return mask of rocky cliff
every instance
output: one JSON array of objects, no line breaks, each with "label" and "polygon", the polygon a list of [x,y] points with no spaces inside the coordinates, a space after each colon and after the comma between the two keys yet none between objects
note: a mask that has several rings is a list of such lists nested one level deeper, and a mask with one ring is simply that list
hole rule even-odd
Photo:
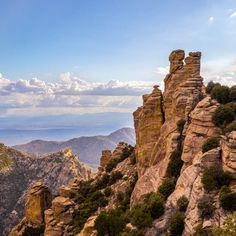
[{"label": "rocky cliff", "polygon": [[4,235],[21,219],[24,213],[24,206],[27,191],[35,181],[43,181],[51,190],[53,195],[58,194],[58,187],[64,184],[68,184],[70,180],[76,177],[87,180],[91,177],[92,173],[90,168],[82,163],[79,162],[77,156],[71,155],[70,149],[56,153],[43,157],[34,158],[34,157],[24,155],[20,152],[0,144],[0,180],[1,184],[0,195],[1,195],[0,202],[0,231]]},{"label": "rocky cliff", "polygon": [[[112,236],[143,236],[197,236],[201,235],[208,236],[236,235],[234,227],[236,218],[229,223],[227,219],[236,208],[236,94],[227,87],[212,83],[205,88],[200,72],[201,52],[191,52],[186,58],[184,50],[175,50],[169,55],[170,67],[169,73],[165,78],[165,87],[163,92],[156,85],[151,93],[143,96],[143,105],[134,112],[134,122],[137,145],[133,147],[121,141],[114,151],[106,150],[102,152],[99,171],[95,178],[88,181],[83,181],[75,179],[67,186],[61,186],[59,195],[48,204],[40,205],[42,209],[35,212],[44,216],[38,225],[32,227],[33,220],[26,214],[21,223],[13,229],[11,236],[22,235],[22,230],[34,230],[35,235],[42,235],[53,236],[60,235],[95,236],[105,235]],[[230,231],[224,231],[224,227],[231,227]],[[4,167],[4,174],[10,169]]]}]

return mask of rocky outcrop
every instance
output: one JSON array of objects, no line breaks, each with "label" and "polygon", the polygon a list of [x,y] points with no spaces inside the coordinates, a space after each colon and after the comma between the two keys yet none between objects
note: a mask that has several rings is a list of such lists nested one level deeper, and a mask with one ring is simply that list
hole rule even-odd
[{"label": "rocky outcrop", "polygon": [[162,95],[161,91],[158,86],[154,86],[154,89],[151,94],[145,95],[143,97],[143,106],[138,108],[133,114],[134,116],[134,123],[136,135],[136,154],[138,158],[138,172],[140,176],[149,165],[150,159],[151,154],[154,146],[159,136],[159,132],[161,127],[164,122],[164,117],[162,103]]},{"label": "rocky outcrop", "polygon": [[236,131],[234,131],[232,132],[226,136],[222,136],[221,143],[222,149],[222,153],[223,169],[226,171],[230,173],[235,177],[236,177]]},{"label": "rocky outcrop", "polygon": [[112,155],[112,154],[111,150],[104,150],[103,149],[102,154],[100,161],[100,167],[104,168],[107,164],[109,161]]},{"label": "rocky outcrop", "polygon": [[24,208],[27,192],[33,187],[34,182],[41,181],[52,190],[52,194],[54,195],[58,194],[58,190],[61,185],[66,185],[75,177],[86,180],[90,178],[93,174],[90,168],[84,164],[79,162],[77,156],[72,155],[70,149],[46,156],[37,158],[25,155],[20,152],[2,145],[0,147],[0,160],[4,161],[4,167],[0,172],[0,180],[1,184],[0,195],[1,195],[0,202],[0,232],[5,236],[13,226],[20,222],[24,214]]},{"label": "rocky outcrop", "polygon": [[[151,144],[147,141],[145,144],[145,137],[142,146],[137,144],[137,155],[139,179],[132,195],[132,203],[133,205],[143,198],[144,195],[152,191],[156,191],[162,181],[166,176],[167,169],[171,154],[177,149],[179,133],[177,126],[178,121],[182,120],[186,120],[185,131],[190,122],[190,114],[191,112],[203,97],[202,86],[203,88],[203,80],[200,74],[200,63],[201,53],[199,52],[189,53],[189,56],[185,58],[185,54],[183,50],[176,50],[171,53],[169,58],[170,64],[170,71],[165,80],[165,89],[162,97],[160,90],[159,93],[159,98],[154,102],[153,107],[159,107],[159,115],[154,116],[152,111],[148,110],[146,116],[150,117],[145,120],[145,118],[141,121],[148,127],[150,122],[153,123],[158,122],[159,126],[153,131],[152,128],[144,133],[146,137],[153,137]],[[142,130],[139,126],[141,114],[139,117],[137,114],[141,113],[145,106],[144,102],[144,106],[140,108],[134,113],[135,129],[138,143],[140,135],[142,138]],[[145,145],[149,151],[148,151],[144,162],[141,154]],[[156,131],[155,136],[152,134]],[[159,101],[163,99],[163,103]],[[161,118],[162,122],[159,122]]]},{"label": "rocky outcrop", "polygon": [[41,228],[44,224],[44,211],[50,207],[52,198],[51,193],[47,186],[40,182],[36,182],[32,187],[32,188],[28,194],[27,199],[25,206],[25,217],[21,222],[20,224],[13,228],[14,229],[10,232],[9,236],[21,236],[26,235],[31,232],[36,236],[41,234]]}]

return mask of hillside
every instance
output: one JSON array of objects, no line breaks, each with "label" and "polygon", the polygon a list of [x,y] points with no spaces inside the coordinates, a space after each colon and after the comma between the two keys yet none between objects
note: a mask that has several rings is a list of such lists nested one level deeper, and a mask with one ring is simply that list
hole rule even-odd
[{"label": "hillside", "polygon": [[93,165],[98,165],[99,163],[101,152],[104,149],[109,149],[113,150],[116,146],[119,141],[123,141],[132,145],[134,145],[135,141],[135,134],[133,128],[122,128],[106,136],[101,135],[97,136],[86,137],[82,137],[71,139],[67,141],[61,142],[52,141],[36,140],[26,144],[14,146],[14,148],[18,150],[23,152],[32,154],[37,155],[56,152],[62,150],[66,148],[72,148],[73,154],[78,155],[80,161]]},{"label": "hillside", "polygon": [[92,169],[80,162],[79,162],[77,157],[70,154],[70,150],[66,150],[43,157],[35,158],[21,153],[21,152],[0,144],[0,181],[1,185],[0,192],[0,229],[1,235],[5,235],[15,224],[17,224],[24,214],[24,205],[27,191],[35,181],[41,181],[52,189],[52,194],[54,195],[58,194],[58,190],[61,185],[67,185],[71,180],[75,178],[87,180],[92,176]]},{"label": "hillside", "polygon": [[[156,85],[151,93],[143,95],[143,105],[133,113],[135,126],[136,142],[135,148],[120,141],[115,151],[103,150],[99,170],[95,178],[85,181],[74,181],[62,190],[59,196],[52,199],[46,198],[42,190],[35,199],[32,193],[35,187],[29,192],[24,219],[11,232],[10,236],[21,235],[40,236],[65,235],[88,236],[220,236],[236,236],[235,224],[236,220],[236,94],[236,86],[228,87],[211,81],[206,87],[200,74],[201,58],[201,52],[191,52],[186,56],[184,50],[175,50],[169,55],[170,69],[164,80],[165,88],[163,93]],[[45,202],[39,208],[29,211],[29,206],[35,202]],[[35,215],[42,215],[40,221]],[[44,191],[49,192],[44,185]]]}]

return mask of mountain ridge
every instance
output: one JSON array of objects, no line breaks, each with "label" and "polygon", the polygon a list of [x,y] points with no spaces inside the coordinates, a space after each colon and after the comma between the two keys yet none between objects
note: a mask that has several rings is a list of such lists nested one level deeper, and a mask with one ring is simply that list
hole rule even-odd
[{"label": "mountain ridge", "polygon": [[37,155],[35,156],[42,155],[52,153],[71,147],[73,154],[78,155],[81,161],[93,165],[98,165],[100,160],[101,151],[105,149],[109,149],[113,150],[116,146],[119,141],[123,141],[132,145],[134,145],[135,141],[135,136],[134,129],[130,128],[121,128],[107,135],[83,136],[76,138],[71,139],[64,141],[49,141],[38,139],[25,144],[12,146],[16,149],[22,152]]}]

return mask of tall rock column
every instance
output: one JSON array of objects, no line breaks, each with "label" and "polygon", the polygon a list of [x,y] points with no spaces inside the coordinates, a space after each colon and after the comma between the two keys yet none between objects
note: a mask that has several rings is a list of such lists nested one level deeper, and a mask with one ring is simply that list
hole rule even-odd
[{"label": "tall rock column", "polygon": [[[177,122],[182,119],[186,121],[184,133],[191,122],[190,113],[204,96],[202,90],[203,84],[203,80],[200,74],[200,68],[201,52],[190,52],[186,58],[183,50],[175,50],[169,55],[170,67],[169,73],[165,78],[165,89],[163,95],[163,99],[161,95],[160,111],[162,116],[158,115],[154,116],[152,110],[146,110],[145,116],[143,116],[143,112],[150,95],[144,97],[144,106],[138,109],[134,115],[135,128],[137,139],[137,158],[139,179],[132,194],[131,203],[134,204],[141,200],[144,195],[152,191],[156,191],[166,176],[167,168],[171,155],[178,147],[178,136],[180,135],[177,129]],[[142,127],[149,127],[151,120],[151,124],[159,121],[161,116],[163,124],[159,126],[157,134],[152,140],[151,145],[148,137],[151,136],[152,128],[148,130]],[[159,105],[158,100],[152,106]],[[145,135],[145,139],[139,139]],[[144,126],[140,125],[141,122]]]},{"label": "tall rock column", "polygon": [[154,88],[151,94],[145,95],[143,97],[143,106],[138,108],[133,114],[134,118],[134,123],[136,134],[136,154],[138,161],[138,171],[139,175],[143,174],[143,173],[148,166],[149,161],[152,151],[159,136],[159,132],[161,127],[164,122],[164,116],[162,108],[162,95],[161,91],[158,86],[154,86]]}]

